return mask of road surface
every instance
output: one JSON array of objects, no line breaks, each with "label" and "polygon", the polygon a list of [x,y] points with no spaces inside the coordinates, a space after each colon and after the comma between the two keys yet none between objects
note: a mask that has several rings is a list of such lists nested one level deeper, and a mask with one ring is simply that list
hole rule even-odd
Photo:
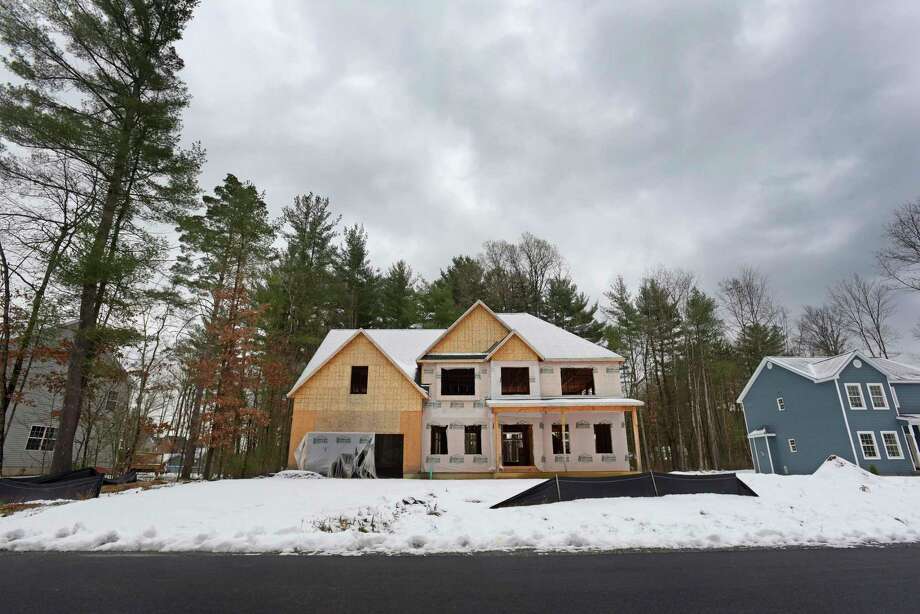
[{"label": "road surface", "polygon": [[918,612],[915,571],[920,555],[920,546],[879,548],[627,553],[566,555],[492,554],[470,556],[328,557],[264,555],[0,553],[0,611],[9,614],[21,612],[228,612],[251,611],[290,612],[423,612],[433,614],[484,612],[502,613],[523,612],[642,612],[646,614],[674,612]]}]

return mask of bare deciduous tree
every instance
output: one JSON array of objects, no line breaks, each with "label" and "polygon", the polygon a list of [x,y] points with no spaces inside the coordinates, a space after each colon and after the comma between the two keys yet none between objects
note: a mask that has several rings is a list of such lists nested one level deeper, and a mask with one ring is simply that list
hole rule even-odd
[{"label": "bare deciduous tree", "polygon": [[894,310],[893,291],[892,287],[878,280],[870,280],[854,273],[851,277],[841,280],[828,291],[834,308],[839,310],[845,319],[847,330],[861,341],[866,350],[875,357],[888,358],[888,347],[895,334],[887,323]]},{"label": "bare deciduous tree", "polygon": [[817,306],[804,306],[804,312],[798,322],[798,332],[799,340],[804,350],[813,355],[826,355],[831,356],[841,354],[848,350],[849,337],[847,327],[847,318],[836,304]]},{"label": "bare deciduous tree", "polygon": [[908,288],[920,291],[920,200],[906,204],[896,210],[894,218],[886,227],[886,234],[888,241],[888,245],[878,253],[879,264],[886,275]]},{"label": "bare deciduous tree", "polygon": [[736,334],[745,329],[757,326],[771,326],[776,325],[780,312],[773,299],[768,278],[756,269],[749,267],[743,267],[737,276],[723,280],[720,284],[722,303],[729,316],[729,324]]}]

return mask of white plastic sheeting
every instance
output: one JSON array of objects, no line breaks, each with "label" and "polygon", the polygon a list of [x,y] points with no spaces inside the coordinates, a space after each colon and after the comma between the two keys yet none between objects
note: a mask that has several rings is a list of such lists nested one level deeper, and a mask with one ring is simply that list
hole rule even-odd
[{"label": "white plastic sheeting", "polygon": [[374,433],[344,432],[310,432],[305,435],[295,451],[295,459],[299,470],[312,471],[327,477],[356,478],[376,478]]}]

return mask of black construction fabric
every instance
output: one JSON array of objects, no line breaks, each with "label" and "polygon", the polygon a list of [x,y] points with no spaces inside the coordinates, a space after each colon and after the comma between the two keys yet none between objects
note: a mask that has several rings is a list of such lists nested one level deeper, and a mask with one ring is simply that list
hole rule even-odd
[{"label": "black construction fabric", "polygon": [[639,474],[611,477],[554,477],[493,506],[492,509],[508,507],[534,505],[581,499],[627,497],[651,497],[678,494],[719,494],[749,496],[757,496],[755,492],[740,480],[735,473],[703,475],[682,475],[653,472]]},{"label": "black construction fabric", "polygon": [[93,477],[100,474],[92,467],[87,467],[81,469],[61,472],[53,474],[16,478],[16,482],[21,482],[39,484],[45,484],[72,480],[82,478]]},{"label": "black construction fabric", "polygon": [[721,494],[747,496],[757,496],[757,494],[733,473],[723,474],[691,475],[655,473],[656,485],[661,495],[680,494]]},{"label": "black construction fabric", "polygon": [[67,480],[45,483],[28,482],[20,479],[0,479],[0,503],[22,503],[40,500],[70,499],[75,500],[98,498],[102,487],[103,475],[97,475]]}]

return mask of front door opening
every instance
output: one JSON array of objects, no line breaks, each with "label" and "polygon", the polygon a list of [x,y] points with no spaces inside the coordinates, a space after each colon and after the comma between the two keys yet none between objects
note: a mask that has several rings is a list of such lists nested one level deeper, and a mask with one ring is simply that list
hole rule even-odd
[{"label": "front door opening", "polygon": [[502,449],[502,465],[507,466],[530,466],[534,465],[532,451],[532,425],[501,425]]}]

